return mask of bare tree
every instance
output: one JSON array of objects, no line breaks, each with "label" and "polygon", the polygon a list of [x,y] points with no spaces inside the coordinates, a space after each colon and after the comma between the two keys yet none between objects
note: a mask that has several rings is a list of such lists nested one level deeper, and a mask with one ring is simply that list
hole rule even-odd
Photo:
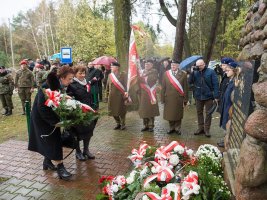
[{"label": "bare tree", "polygon": [[[168,20],[172,25],[176,27],[177,23],[177,19],[174,18],[170,13],[168,9],[165,4],[165,0],[159,0],[160,6],[163,12]],[[185,56],[187,57],[191,56],[191,52],[189,40],[187,34],[185,30],[184,33],[184,43],[183,48],[184,46]],[[178,5],[178,4],[176,0],[175,0],[177,7]],[[175,46],[177,45],[179,44],[175,44]]]},{"label": "bare tree", "polygon": [[187,7],[187,0],[180,0],[179,3],[178,10],[178,14],[176,28],[176,33],[174,49],[173,54],[173,59],[175,59],[179,61],[180,62],[182,61],[183,51],[184,42],[185,28],[186,19]]},{"label": "bare tree", "polygon": [[216,38],[216,33],[220,19],[221,12],[223,1],[224,0],[216,0],[216,6],[214,14],[214,16],[212,24],[208,41],[208,43],[205,54],[205,61],[207,64],[210,60],[212,53]]},{"label": "bare tree", "polygon": [[129,48],[130,30],[131,32],[130,24],[131,8],[131,4],[130,0],[113,0],[114,12],[114,17],[115,37],[115,41],[116,49],[117,59],[120,63],[122,67],[122,68],[126,69],[128,65],[128,54]]}]

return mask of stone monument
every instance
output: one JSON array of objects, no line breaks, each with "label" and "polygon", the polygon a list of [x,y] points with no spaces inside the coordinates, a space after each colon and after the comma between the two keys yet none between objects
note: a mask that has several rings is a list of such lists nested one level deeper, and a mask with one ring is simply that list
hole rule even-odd
[{"label": "stone monument", "polygon": [[253,113],[249,115],[244,126],[244,130],[245,138],[241,145],[239,153],[239,160],[235,169],[235,183],[234,185],[236,200],[250,200],[252,199],[267,200],[267,9],[266,11],[267,4],[267,0],[260,0],[255,2],[247,14],[245,24],[242,30],[242,37],[240,41],[240,46],[243,48],[237,60],[248,60],[253,61],[257,60],[260,61],[260,65],[257,71],[259,75],[258,82],[253,84],[252,88],[254,95],[256,107]]}]

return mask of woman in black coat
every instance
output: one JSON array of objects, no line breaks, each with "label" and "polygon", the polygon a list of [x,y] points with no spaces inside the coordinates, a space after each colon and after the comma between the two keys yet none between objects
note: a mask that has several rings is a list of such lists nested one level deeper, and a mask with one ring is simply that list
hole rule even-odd
[{"label": "woman in black coat", "polygon": [[[29,140],[29,144],[28,149],[39,153],[44,156],[43,169],[45,170],[49,169],[56,170],[56,168],[51,161],[52,160],[57,164],[57,172],[59,177],[65,180],[70,180],[71,175],[65,168],[63,164],[63,153],[61,139],[61,135],[60,128],[55,125],[61,120],[52,109],[52,108],[45,105],[46,98],[42,87],[38,92],[35,98],[31,113],[30,129]],[[61,68],[58,73],[52,72],[48,75],[47,80],[43,87],[51,89],[53,91],[57,90],[60,91],[64,91],[64,88],[70,84],[73,78],[73,69],[67,66]]]},{"label": "woman in black coat", "polygon": [[[238,71],[237,64],[236,62],[230,62],[226,68],[226,74],[229,79],[229,81],[227,85],[226,86],[225,92],[224,92],[221,104],[221,110],[220,127],[222,127],[224,130],[225,135],[226,133],[226,125],[229,120],[229,110],[233,104],[232,99],[232,94],[234,90],[235,84],[234,86],[235,78],[236,76]],[[220,147],[224,147],[224,142],[222,139],[222,141],[217,143],[218,146]]]},{"label": "woman in black coat", "polygon": [[[97,109],[98,108],[94,107],[92,96],[90,92],[90,86],[87,82],[85,78],[86,72],[86,67],[81,65],[79,65],[74,68],[74,72],[75,76],[72,83],[68,86],[67,93],[68,95],[73,97],[77,100],[92,107],[93,109]],[[95,159],[95,157],[89,150],[89,146],[90,140],[93,135],[93,131],[95,127],[97,120],[92,121],[89,125],[81,125],[73,127],[72,129],[77,135],[79,141],[83,140],[84,149],[82,154],[79,144],[76,150],[76,158],[82,161],[85,161],[87,157],[87,159]]]}]

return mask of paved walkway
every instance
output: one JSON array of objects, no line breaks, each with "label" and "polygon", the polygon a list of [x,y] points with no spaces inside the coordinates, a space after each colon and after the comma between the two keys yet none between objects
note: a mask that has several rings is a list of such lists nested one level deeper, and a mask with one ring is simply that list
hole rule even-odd
[{"label": "paved walkway", "polygon": [[[83,199],[94,200],[96,194],[100,192],[98,181],[101,175],[111,175],[124,174],[130,170],[132,166],[130,161],[127,157],[133,148],[138,148],[141,141],[146,141],[150,145],[165,145],[174,140],[178,140],[185,143],[188,146],[196,150],[200,144],[209,143],[215,145],[218,139],[222,136],[222,132],[218,127],[219,119],[217,114],[213,120],[213,125],[211,130],[212,138],[207,138],[204,136],[195,136],[191,133],[197,128],[195,108],[192,105],[185,113],[182,130],[182,136],[166,134],[168,127],[168,123],[162,119],[162,116],[156,118],[154,133],[141,133],[142,123],[136,112],[127,113],[127,122],[126,120],[127,129],[123,131],[116,131],[112,129],[115,125],[113,118],[105,116],[100,119],[96,128],[91,144],[91,151],[96,155],[96,159],[83,162],[76,160],[74,153],[64,161],[66,168],[74,175],[71,181],[64,181],[57,178],[56,172],[50,171],[42,171],[42,165],[43,157],[36,153],[27,150],[27,142],[10,140],[4,143],[0,144],[0,177],[7,177],[7,181],[0,183],[0,199],[6,200],[11,199],[21,200],[28,199],[45,199],[43,200],[62,199],[74,200]],[[64,154],[68,153],[69,149],[65,149]]]}]

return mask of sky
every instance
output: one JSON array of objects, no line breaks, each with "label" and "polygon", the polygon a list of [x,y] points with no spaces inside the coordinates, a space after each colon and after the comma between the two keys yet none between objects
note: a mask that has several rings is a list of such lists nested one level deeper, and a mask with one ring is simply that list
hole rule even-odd
[{"label": "sky", "polygon": [[36,7],[41,1],[42,0],[0,0],[0,23],[7,22],[9,17],[10,19],[21,11],[26,12],[28,9],[32,9]]},{"label": "sky", "polygon": [[[25,12],[30,9],[34,9],[41,1],[42,0],[0,0],[0,24],[4,23],[4,22],[8,23],[8,18],[12,19],[12,17],[17,15],[20,11]],[[160,25],[161,29],[165,30],[160,36],[159,44],[165,44],[169,43],[173,45],[175,36],[175,29],[168,21],[165,17],[161,20]],[[150,21],[153,25],[155,28],[159,20],[157,15],[151,15],[151,19]],[[136,16],[138,17],[133,17],[133,22],[137,21],[142,20],[142,16]]]}]

